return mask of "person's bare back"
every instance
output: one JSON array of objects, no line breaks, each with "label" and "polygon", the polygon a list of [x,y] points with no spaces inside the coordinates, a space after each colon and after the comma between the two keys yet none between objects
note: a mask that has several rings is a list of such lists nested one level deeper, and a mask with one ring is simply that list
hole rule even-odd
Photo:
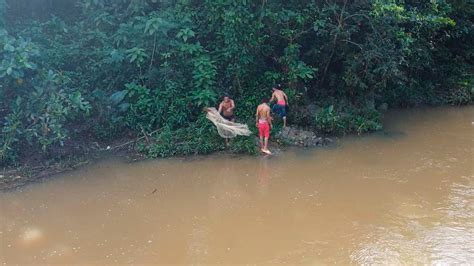
[{"label": "person's bare back", "polygon": [[287,104],[287,97],[285,93],[281,90],[278,90],[278,89],[273,92],[272,99],[275,99],[276,97],[277,103],[283,104]]},{"label": "person's bare back", "polygon": [[276,102],[272,109],[273,112],[278,114],[283,120],[283,126],[286,127],[286,119],[288,107],[288,97],[283,90],[282,90],[280,85],[275,86],[277,87],[272,88],[273,94],[272,92],[272,97],[269,102],[271,102],[276,100]]},{"label": "person's bare back", "polygon": [[261,103],[257,108],[257,119],[260,120],[266,120],[270,125],[271,123],[270,118],[270,107],[265,103]]}]

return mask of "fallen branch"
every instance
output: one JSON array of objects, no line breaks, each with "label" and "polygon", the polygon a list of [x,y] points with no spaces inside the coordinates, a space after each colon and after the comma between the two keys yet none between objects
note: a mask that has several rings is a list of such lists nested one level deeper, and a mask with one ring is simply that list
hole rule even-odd
[{"label": "fallen branch", "polygon": [[148,145],[150,145],[150,142],[148,138],[147,134],[143,128],[144,127],[141,127],[142,131],[143,137],[145,137],[145,139]]},{"label": "fallen branch", "polygon": [[[144,133],[144,135],[140,137],[135,139],[122,144],[116,146],[111,148],[110,150],[114,150],[131,144],[134,143],[135,143],[140,140],[144,138],[149,139],[147,138],[147,134]],[[150,133],[149,132],[148,136],[150,136],[155,133],[161,130],[162,129],[158,129],[154,131]]]}]

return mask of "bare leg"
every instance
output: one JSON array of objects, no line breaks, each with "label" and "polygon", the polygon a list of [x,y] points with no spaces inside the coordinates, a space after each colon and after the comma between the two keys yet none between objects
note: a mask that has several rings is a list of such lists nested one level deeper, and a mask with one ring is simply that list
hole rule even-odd
[{"label": "bare leg", "polygon": [[267,151],[268,151],[268,146],[267,148],[268,144],[268,138],[264,138],[264,150]]},{"label": "bare leg", "polygon": [[263,137],[260,137],[260,147],[262,151],[264,148],[264,144]]},{"label": "bare leg", "polygon": [[286,127],[286,117],[283,117],[283,127]]}]

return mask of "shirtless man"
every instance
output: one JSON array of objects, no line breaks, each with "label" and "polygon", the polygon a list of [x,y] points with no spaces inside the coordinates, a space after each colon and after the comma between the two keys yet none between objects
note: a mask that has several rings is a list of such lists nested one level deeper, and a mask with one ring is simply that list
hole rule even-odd
[{"label": "shirtless man", "polygon": [[277,101],[275,105],[273,106],[272,110],[273,112],[278,114],[283,120],[283,126],[286,127],[286,118],[287,114],[286,113],[286,109],[288,105],[288,98],[286,94],[281,90],[281,85],[278,84],[276,87],[272,88],[273,93],[271,98],[270,101],[271,102],[275,100]]},{"label": "shirtless man", "polygon": [[218,111],[226,120],[234,122],[235,118],[233,110],[234,110],[235,106],[234,101],[228,96],[224,96],[222,101],[219,106]]},{"label": "shirtless man", "polygon": [[263,98],[261,104],[257,107],[256,116],[256,127],[257,127],[259,131],[260,143],[261,151],[268,154],[272,154],[271,153],[268,149],[268,140],[270,135],[270,131],[272,127],[272,123],[271,121],[272,119],[270,113],[270,108],[268,105],[268,100],[267,98]]}]

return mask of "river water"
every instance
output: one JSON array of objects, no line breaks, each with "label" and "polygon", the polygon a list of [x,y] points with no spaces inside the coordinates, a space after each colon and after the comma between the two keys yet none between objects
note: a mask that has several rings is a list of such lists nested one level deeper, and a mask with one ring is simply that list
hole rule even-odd
[{"label": "river water", "polygon": [[474,173],[473,166],[474,106],[462,108],[441,108],[392,111],[386,115],[384,131],[361,137],[354,136],[340,139],[331,147],[311,149],[290,149],[278,152],[273,157],[240,157],[228,155],[217,155],[184,159],[154,160],[130,164],[118,159],[105,160],[79,170],[32,184],[17,190],[0,193],[0,262],[4,264],[155,264],[334,264],[441,264],[474,263]]}]

